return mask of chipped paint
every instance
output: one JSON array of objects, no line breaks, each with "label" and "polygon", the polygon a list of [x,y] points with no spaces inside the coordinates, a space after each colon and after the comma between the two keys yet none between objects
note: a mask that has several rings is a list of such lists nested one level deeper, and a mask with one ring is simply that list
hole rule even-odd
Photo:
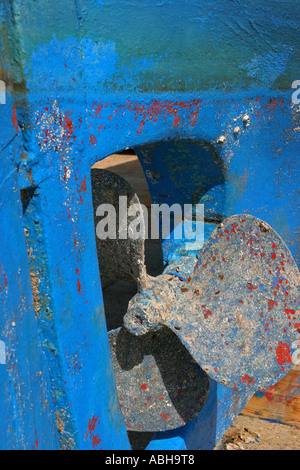
[{"label": "chipped paint", "polygon": [[[1,169],[1,199],[9,202],[0,206],[3,239],[1,256],[0,295],[4,314],[1,321],[1,339],[9,333],[15,340],[16,350],[9,349],[9,362],[0,382],[6,412],[1,415],[1,448],[32,448],[38,438],[38,448],[130,448],[118,403],[105,322],[94,239],[94,226],[90,176],[90,165],[112,153],[131,146],[137,150],[147,178],[152,199],[158,202],[166,197],[182,204],[203,200],[207,206],[205,230],[206,241],[218,223],[233,214],[248,213],[265,220],[281,235],[299,263],[297,222],[299,215],[297,184],[299,137],[299,108],[291,102],[291,84],[298,74],[299,25],[293,1],[238,2],[238,9],[220,0],[206,2],[171,0],[158,2],[85,1],[48,2],[41,0],[33,2],[15,0],[1,9],[1,31],[8,31],[7,37],[0,38],[6,52],[1,60],[0,77],[7,84],[6,105],[0,105],[1,122],[7,123],[0,128]],[[195,418],[180,429],[155,437],[148,448],[211,448],[250,396],[232,391],[212,381],[209,396],[201,412],[201,422]],[[29,186],[37,191],[24,214],[24,223],[29,226],[30,246],[35,250],[31,263],[38,280],[38,323],[24,324],[25,312],[32,312],[32,298],[19,192]],[[163,240],[164,264],[180,256],[182,248],[174,239]],[[98,420],[93,434],[86,439],[87,417]],[[300,324],[291,312],[283,312],[287,320],[297,333]],[[45,374],[40,384],[32,381],[36,371],[50,369],[51,379]],[[38,330],[56,352],[38,346]],[[253,280],[250,296],[264,291]],[[75,381],[71,364],[82,364]],[[273,323],[268,315],[264,322],[271,333]],[[197,166],[197,149],[205,166]],[[26,356],[31,349],[39,353],[30,359]],[[222,145],[216,143],[221,134],[227,139]],[[11,397],[12,382],[19,393]],[[283,274],[286,265],[277,264]],[[30,340],[29,350],[25,340],[28,336]],[[54,412],[59,418],[54,426]]]}]

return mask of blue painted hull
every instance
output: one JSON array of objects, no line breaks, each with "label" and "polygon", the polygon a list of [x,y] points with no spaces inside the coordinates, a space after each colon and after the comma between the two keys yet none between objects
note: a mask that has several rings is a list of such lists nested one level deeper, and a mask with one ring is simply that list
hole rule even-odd
[{"label": "blue painted hull", "polygon": [[[160,2],[105,0],[34,2],[15,0],[0,8],[2,32],[1,43],[6,52],[2,66],[3,79],[7,86],[5,105],[0,105],[0,145],[2,157],[0,169],[1,254],[0,285],[1,310],[0,337],[7,345],[7,364],[0,364],[0,382],[4,395],[0,408],[0,448],[30,448],[131,449],[117,399],[107,335],[95,243],[90,174],[91,164],[129,146],[135,148],[145,172],[153,202],[189,203],[202,201],[213,214],[227,217],[233,214],[248,213],[267,221],[281,236],[299,264],[298,230],[299,132],[298,106],[292,100],[292,84],[297,78],[299,46],[299,22],[295,13],[300,8],[291,1],[270,2],[183,1],[173,0]],[[248,393],[238,394],[211,381],[210,395],[198,418],[179,430],[155,436],[148,449],[211,449],[249,399]],[[38,276],[38,313],[35,317],[25,241],[24,226],[28,231],[27,241],[33,250],[29,269]],[[22,207],[20,192],[29,188],[32,192],[27,205]],[[165,263],[176,247],[163,241]],[[215,153],[223,164],[217,170],[208,163]],[[246,113],[250,118],[249,127],[241,121]],[[207,151],[192,142],[206,142]],[[210,221],[206,227],[208,237],[214,223]],[[220,136],[227,138],[223,145],[217,142]],[[199,176],[205,183],[199,193]],[[238,136],[232,132],[236,126],[241,127]]]}]

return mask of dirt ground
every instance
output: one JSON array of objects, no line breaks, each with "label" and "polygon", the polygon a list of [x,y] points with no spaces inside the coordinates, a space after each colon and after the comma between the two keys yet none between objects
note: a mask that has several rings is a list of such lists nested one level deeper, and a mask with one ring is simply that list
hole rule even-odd
[{"label": "dirt ground", "polygon": [[215,450],[300,450],[300,428],[267,421],[240,415],[228,430],[216,447]]}]

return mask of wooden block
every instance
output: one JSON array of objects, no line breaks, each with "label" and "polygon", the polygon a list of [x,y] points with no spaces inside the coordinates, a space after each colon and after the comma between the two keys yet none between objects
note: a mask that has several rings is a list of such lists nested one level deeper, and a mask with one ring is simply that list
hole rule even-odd
[{"label": "wooden block", "polygon": [[261,392],[257,392],[245,407],[241,413],[242,415],[275,421],[284,424],[300,427],[300,365],[292,367],[294,368],[287,374],[287,376],[275,385]]}]

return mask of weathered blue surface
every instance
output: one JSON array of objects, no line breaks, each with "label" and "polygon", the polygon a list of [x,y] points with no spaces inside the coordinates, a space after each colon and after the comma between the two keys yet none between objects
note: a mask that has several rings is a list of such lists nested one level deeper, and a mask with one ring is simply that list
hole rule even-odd
[{"label": "weathered blue surface", "polygon": [[[94,238],[90,176],[90,165],[109,154],[130,146],[135,147],[143,165],[153,200],[166,203],[166,196],[179,203],[194,202],[196,194],[223,218],[238,213],[249,213],[267,221],[281,236],[299,263],[298,233],[299,207],[296,190],[299,178],[299,117],[296,105],[291,102],[291,83],[298,78],[299,48],[299,6],[291,1],[193,1],[165,0],[158,2],[132,0],[128,2],[113,0],[36,1],[14,0],[1,7],[1,33],[11,54],[1,79],[14,84],[14,95],[9,90],[6,106],[0,105],[2,159],[1,168],[1,233],[6,235],[1,247],[1,294],[5,323],[1,330],[5,336],[17,310],[16,303],[25,292],[24,310],[32,301],[22,222],[19,188],[37,188],[24,214],[31,243],[37,255],[32,265],[40,280],[38,326],[45,356],[49,369],[50,380],[61,445],[72,448],[128,448],[129,444],[118,406],[108,344]],[[246,402],[246,394],[237,408],[229,390],[216,385],[200,417],[179,431],[159,436],[150,444],[149,448],[211,448]],[[30,406],[24,419],[17,420],[17,403],[1,408],[1,448],[12,448],[21,442],[16,433],[23,427],[27,434],[23,447],[31,448],[34,434]],[[52,428],[53,413],[44,420],[39,410],[38,383],[34,382],[32,397],[38,425],[37,436]],[[2,386],[8,398],[15,396],[7,391],[17,376],[10,364],[6,366],[0,364]],[[17,352],[19,366],[25,356],[26,336],[18,334],[13,346]],[[24,150],[13,153],[9,142],[16,134]],[[50,431],[47,448],[57,448],[57,433]],[[22,279],[22,290],[9,288],[10,279]],[[209,149],[198,152],[197,144],[190,146],[190,140],[207,143]],[[209,160],[216,154],[222,163],[218,171]],[[153,160],[149,164],[142,155],[144,144]],[[216,179],[199,188],[199,177]],[[245,114],[249,114],[251,124],[247,127],[241,122]],[[225,144],[216,144],[221,134],[227,138]],[[40,347],[33,360],[43,360]],[[171,247],[165,242],[165,262]],[[17,126],[12,101],[15,106],[21,133]],[[242,129],[236,136],[232,131],[236,125]],[[21,262],[22,276],[16,277]],[[10,428],[11,415],[15,420]]]},{"label": "weathered blue surface", "polygon": [[0,106],[0,136],[1,174],[0,197],[1,241],[0,274],[0,340],[5,344],[5,356],[1,357],[0,370],[0,387],[1,393],[0,416],[1,429],[0,449],[36,449],[59,448],[58,440],[51,394],[49,371],[41,347],[41,343],[35,318],[26,249],[17,172],[11,161],[22,151],[21,142],[13,126],[11,119],[12,101],[9,95],[6,101],[6,105]]}]

